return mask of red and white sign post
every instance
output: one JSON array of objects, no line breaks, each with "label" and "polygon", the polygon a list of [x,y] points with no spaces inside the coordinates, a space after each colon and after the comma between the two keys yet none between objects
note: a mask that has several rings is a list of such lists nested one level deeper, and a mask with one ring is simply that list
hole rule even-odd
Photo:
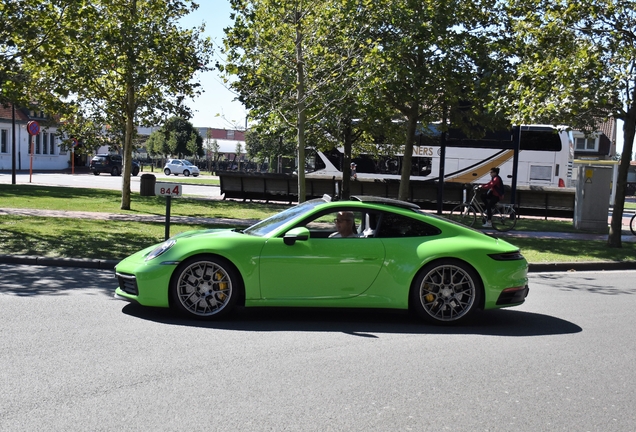
[{"label": "red and white sign post", "polygon": [[31,184],[32,180],[33,162],[34,150],[35,136],[39,134],[40,130],[39,124],[35,121],[29,121],[27,124],[27,130],[30,137],[30,142],[31,140],[30,147],[31,148],[30,155],[30,179],[29,181]]}]

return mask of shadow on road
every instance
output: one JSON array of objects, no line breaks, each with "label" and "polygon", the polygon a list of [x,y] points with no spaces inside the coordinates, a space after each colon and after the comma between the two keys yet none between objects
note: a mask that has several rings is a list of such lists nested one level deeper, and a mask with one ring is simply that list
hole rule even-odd
[{"label": "shadow on road", "polygon": [[133,317],[168,325],[227,330],[263,332],[337,332],[363,337],[378,337],[377,334],[473,334],[495,336],[509,336],[518,337],[569,334],[581,332],[582,328],[575,324],[557,317],[521,311],[509,310],[477,311],[464,325],[448,326],[440,326],[427,324],[406,311],[363,309],[259,308],[239,308],[231,318],[221,321],[201,321],[181,318],[167,309],[150,308],[132,304],[123,307],[122,312]]}]

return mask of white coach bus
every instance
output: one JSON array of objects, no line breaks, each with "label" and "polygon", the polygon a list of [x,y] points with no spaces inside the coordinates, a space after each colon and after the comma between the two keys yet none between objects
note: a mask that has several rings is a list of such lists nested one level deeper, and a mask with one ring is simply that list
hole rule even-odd
[{"label": "white coach bus", "polygon": [[[522,126],[518,160],[517,185],[553,187],[572,187],[572,171],[574,156],[573,141],[570,133],[547,126]],[[489,171],[493,167],[499,167],[501,176],[506,184],[510,186],[513,173],[514,150],[509,148],[513,141],[507,141],[507,146],[492,140],[488,143],[481,141],[471,141],[477,147],[470,146],[471,142],[464,142],[462,147],[457,147],[457,141],[449,140],[446,149],[444,171],[444,182],[485,183],[490,181]],[[363,154],[353,157],[356,167],[358,180],[400,179],[402,164],[402,154],[383,155],[380,149],[380,156]],[[432,140],[428,139],[429,145],[414,145],[410,180],[425,181],[437,180],[439,176],[441,145],[430,145]],[[342,178],[343,150],[339,148],[326,152],[315,151],[308,154],[307,178]],[[500,148],[486,148],[490,146],[500,145]]]}]

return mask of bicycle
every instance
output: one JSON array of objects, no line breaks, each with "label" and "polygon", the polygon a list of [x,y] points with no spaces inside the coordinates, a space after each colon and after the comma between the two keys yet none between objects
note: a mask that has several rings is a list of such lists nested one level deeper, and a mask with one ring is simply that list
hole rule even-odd
[{"label": "bicycle", "polygon": [[[474,186],[473,191],[473,196],[468,203],[464,198],[464,202],[453,208],[448,218],[454,221],[470,227],[474,226],[478,213],[481,217],[482,223],[487,220],[486,213],[484,208],[478,199],[478,191],[481,186]],[[491,222],[494,229],[504,232],[511,230],[516,226],[517,216],[513,205],[509,204],[497,203],[492,210],[492,217]]]}]

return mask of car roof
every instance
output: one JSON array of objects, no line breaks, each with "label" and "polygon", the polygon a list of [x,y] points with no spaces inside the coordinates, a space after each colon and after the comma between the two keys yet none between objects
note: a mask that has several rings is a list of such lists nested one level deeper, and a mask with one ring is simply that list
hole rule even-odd
[{"label": "car roof", "polygon": [[377,204],[381,204],[400,208],[407,209],[412,209],[419,210],[420,208],[418,205],[410,202],[394,199],[375,196],[351,196],[351,201],[359,201],[365,203]]}]

